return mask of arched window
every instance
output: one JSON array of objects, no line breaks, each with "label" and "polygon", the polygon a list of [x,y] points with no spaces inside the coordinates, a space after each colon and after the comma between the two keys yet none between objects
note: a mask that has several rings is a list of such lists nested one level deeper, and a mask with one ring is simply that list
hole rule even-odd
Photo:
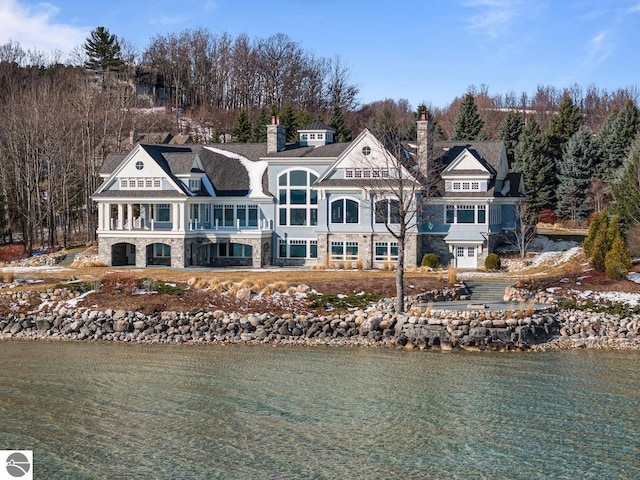
[{"label": "arched window", "polygon": [[282,173],[278,178],[279,221],[279,225],[300,226],[316,226],[318,222],[318,203],[317,192],[309,187],[317,180],[317,176],[312,172],[304,170],[293,170]]},{"label": "arched window", "polygon": [[382,224],[400,224],[400,205],[398,200],[394,199],[383,199],[376,202],[375,207],[375,223]]},{"label": "arched window", "polygon": [[344,198],[338,199],[331,202],[331,223],[359,223],[359,205],[357,201],[351,199]]}]

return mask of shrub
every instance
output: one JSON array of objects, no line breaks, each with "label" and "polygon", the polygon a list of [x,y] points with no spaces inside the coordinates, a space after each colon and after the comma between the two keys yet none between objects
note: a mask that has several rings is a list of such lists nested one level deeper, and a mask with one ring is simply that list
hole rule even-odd
[{"label": "shrub", "polygon": [[540,223],[553,224],[557,222],[557,217],[553,209],[548,208],[540,211],[538,215],[538,220]]},{"label": "shrub", "polygon": [[438,255],[434,253],[427,253],[422,256],[421,266],[427,267],[435,269],[436,268],[440,268],[441,264],[440,259]]},{"label": "shrub", "polygon": [[498,255],[494,253],[491,253],[486,257],[485,262],[485,268],[488,270],[494,271],[502,269],[501,268],[501,263],[500,259]]},{"label": "shrub", "polygon": [[344,295],[332,294],[326,294],[322,295],[316,294],[310,294],[307,298],[310,307],[315,308],[323,307],[324,308],[330,307],[338,309],[357,308],[366,308],[371,303],[379,301],[382,297],[378,294],[374,293],[365,293],[363,294]]},{"label": "shrub", "polygon": [[28,256],[24,245],[20,244],[8,244],[0,247],[0,262],[8,263],[26,258]]},{"label": "shrub", "polygon": [[618,280],[625,278],[632,266],[630,255],[621,236],[618,236],[614,241],[609,251],[607,252],[605,260],[605,274],[609,279]]}]

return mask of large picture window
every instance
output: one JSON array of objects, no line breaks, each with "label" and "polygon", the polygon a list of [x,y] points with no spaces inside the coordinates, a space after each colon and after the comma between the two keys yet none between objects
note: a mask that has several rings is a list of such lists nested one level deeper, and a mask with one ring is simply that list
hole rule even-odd
[{"label": "large picture window", "polygon": [[359,223],[359,204],[354,200],[344,198],[342,199],[334,200],[331,204],[331,223]]},{"label": "large picture window", "polygon": [[317,192],[310,187],[317,180],[317,176],[312,172],[304,170],[294,170],[285,172],[278,177],[278,192],[279,208],[278,217],[280,225],[301,226],[315,226],[318,222],[318,203]]},{"label": "large picture window", "polygon": [[349,241],[331,241],[331,260],[338,261],[354,261],[358,260],[358,243]]}]

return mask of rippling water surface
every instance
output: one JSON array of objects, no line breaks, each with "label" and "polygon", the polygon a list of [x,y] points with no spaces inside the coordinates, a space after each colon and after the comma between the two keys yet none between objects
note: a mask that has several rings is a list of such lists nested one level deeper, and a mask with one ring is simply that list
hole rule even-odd
[{"label": "rippling water surface", "polygon": [[230,346],[152,346],[80,343],[15,342],[0,342],[0,449],[33,449],[36,478],[163,478],[347,479],[484,478],[640,478],[640,352],[482,353],[448,353],[350,348],[303,348]]}]

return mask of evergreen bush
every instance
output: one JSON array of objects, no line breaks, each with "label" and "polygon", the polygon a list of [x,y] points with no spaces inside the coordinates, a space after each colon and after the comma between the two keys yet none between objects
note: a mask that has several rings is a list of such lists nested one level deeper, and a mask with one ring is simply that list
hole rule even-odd
[{"label": "evergreen bush", "polygon": [[485,260],[485,268],[488,270],[494,271],[502,269],[501,268],[501,261],[498,255],[494,253],[490,253]]},{"label": "evergreen bush", "polygon": [[613,242],[610,249],[606,254],[605,263],[605,275],[609,278],[615,280],[620,280],[626,277],[632,266],[630,255],[625,245],[622,237],[618,236]]},{"label": "evergreen bush", "polygon": [[441,267],[441,263],[440,259],[438,255],[434,253],[427,253],[422,256],[421,266],[425,267],[434,268],[439,268]]}]

